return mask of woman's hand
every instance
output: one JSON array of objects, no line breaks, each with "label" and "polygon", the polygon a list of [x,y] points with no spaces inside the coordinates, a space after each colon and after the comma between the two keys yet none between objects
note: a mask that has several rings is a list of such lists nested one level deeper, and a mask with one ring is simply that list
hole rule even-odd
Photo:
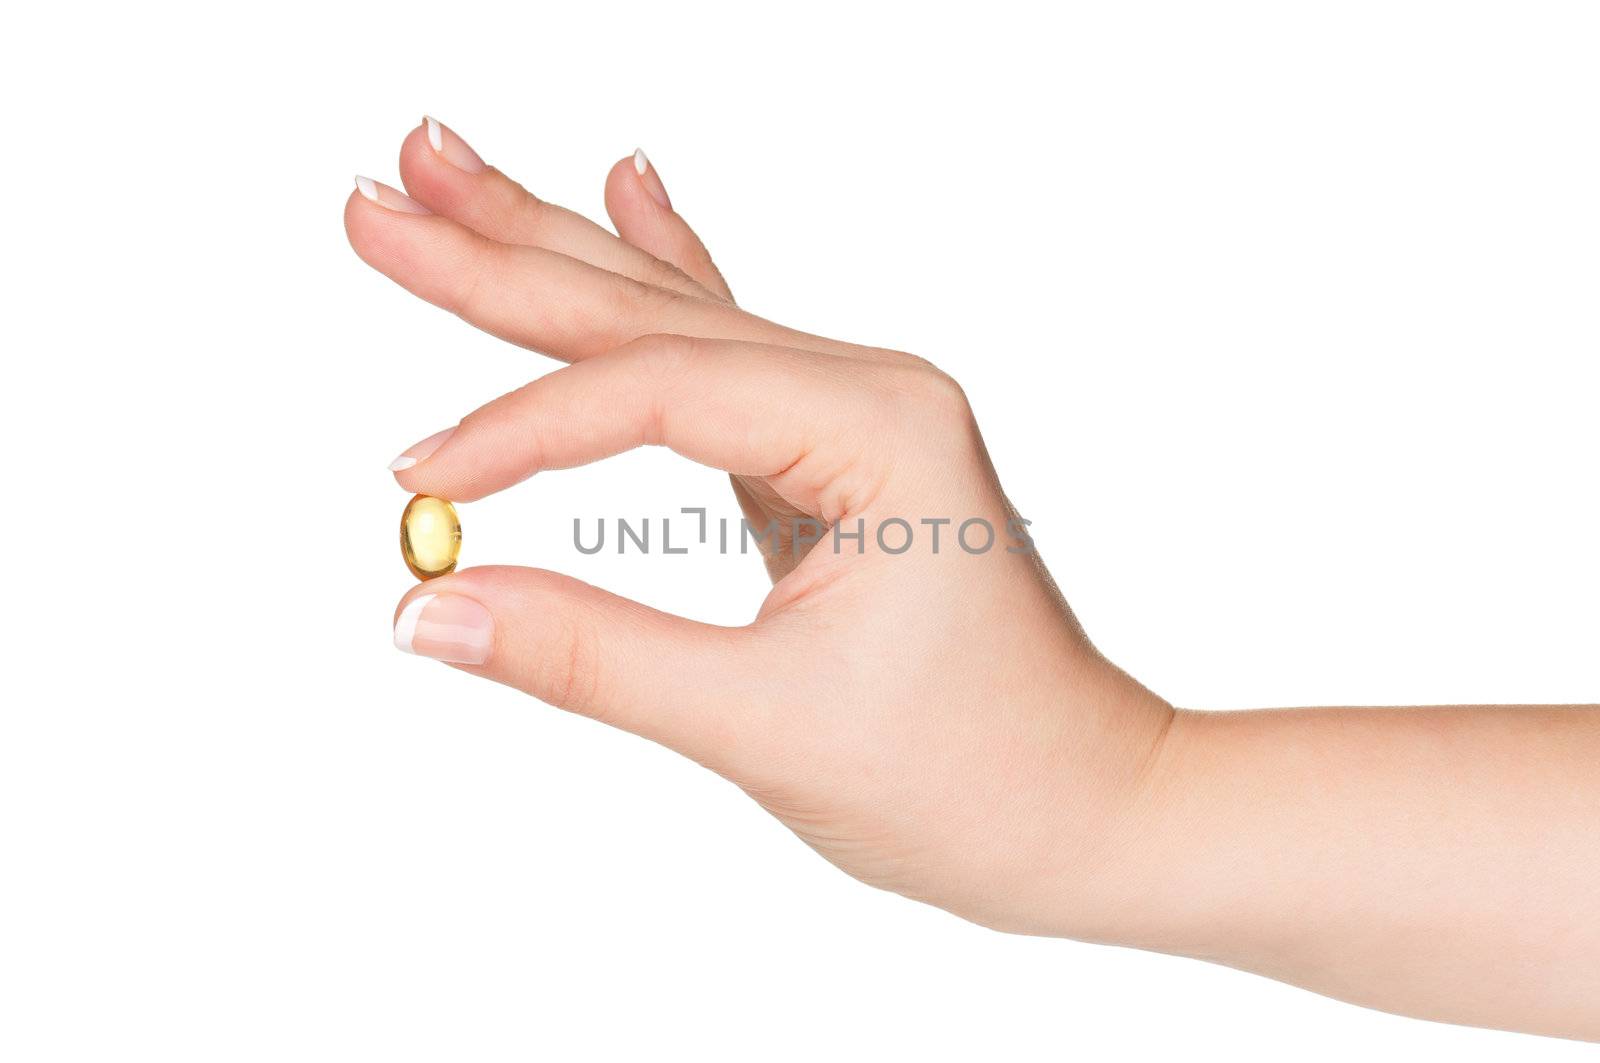
[{"label": "woman's hand", "polygon": [[404,141],[400,171],[411,200],[388,188],[351,196],[345,222],[358,254],[410,290],[513,342],[574,363],[490,403],[407,453],[396,476],[407,490],[473,501],[546,469],[579,466],[644,444],[662,444],[695,461],[729,471],[749,525],[757,532],[775,585],[750,626],[727,630],[669,616],[548,571],[496,567],[467,570],[415,587],[397,611],[402,644],[678,749],[736,782],[822,854],[855,876],[996,926],[1060,932],[1088,925],[1058,918],[1065,901],[1090,914],[1089,869],[1112,858],[1112,841],[1173,712],[1095,653],[1032,550],[1021,522],[1004,497],[961,389],[928,363],[906,354],[827,340],[775,325],[738,309],[698,238],[669,206],[654,169],[630,157],[612,167],[605,200],[622,238],[535,197],[478,159],[448,128],[421,126]]},{"label": "woman's hand", "polygon": [[1591,708],[1179,713],[1097,654],[1043,568],[998,482],[961,389],[918,357],[811,336],[744,313],[642,155],[615,164],[605,198],[620,236],[540,200],[482,162],[455,133],[429,121],[406,137],[400,163],[407,195],[364,180],[345,208],[350,241],[365,260],[413,292],[510,341],[573,363],[487,405],[408,450],[393,466],[405,489],[463,501],[481,498],[545,469],[576,466],[649,443],[728,471],[751,527],[777,531],[761,545],[775,584],[752,624],[731,630],[673,617],[548,571],[497,567],[466,570],[413,588],[396,611],[396,643],[666,744],[733,780],[827,858],[857,877],[996,927],[1136,945],[1229,963],[1377,1007],[1448,1020],[1600,1039],[1600,713]]}]

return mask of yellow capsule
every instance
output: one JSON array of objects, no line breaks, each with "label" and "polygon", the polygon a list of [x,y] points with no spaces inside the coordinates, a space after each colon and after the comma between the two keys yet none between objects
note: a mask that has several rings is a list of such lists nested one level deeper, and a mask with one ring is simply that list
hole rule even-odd
[{"label": "yellow capsule", "polygon": [[448,500],[420,494],[410,500],[403,513],[400,528],[400,540],[404,562],[417,578],[425,580],[447,574],[454,570],[460,553],[461,527],[455,508]]}]

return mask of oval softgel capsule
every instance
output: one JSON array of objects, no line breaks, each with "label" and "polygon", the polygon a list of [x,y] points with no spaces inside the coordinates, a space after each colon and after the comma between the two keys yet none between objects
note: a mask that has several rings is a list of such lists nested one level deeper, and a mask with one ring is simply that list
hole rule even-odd
[{"label": "oval softgel capsule", "polygon": [[419,494],[412,498],[402,514],[400,533],[402,555],[409,570],[421,581],[447,574],[454,570],[460,553],[461,527],[457,513],[450,501],[436,497]]}]

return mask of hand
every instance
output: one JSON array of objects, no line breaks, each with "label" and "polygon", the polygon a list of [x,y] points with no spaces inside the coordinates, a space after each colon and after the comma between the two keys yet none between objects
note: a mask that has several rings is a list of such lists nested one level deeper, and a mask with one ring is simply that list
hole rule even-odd
[{"label": "hand", "polygon": [[[1096,653],[1034,553],[1008,551],[1023,541],[960,388],[920,358],[796,332],[739,310],[699,240],[672,208],[654,168],[623,159],[608,175],[606,204],[621,237],[536,198],[484,163],[451,130],[428,124],[407,136],[400,163],[407,195],[369,182],[346,204],[346,229],[360,256],[413,292],[508,340],[573,363],[491,403],[408,450],[395,467],[405,489],[472,501],[544,469],[576,466],[649,443],[728,471],[750,524],[780,530],[763,548],[775,584],[751,625],[731,630],[672,617],[551,572],[504,567],[467,570],[413,588],[396,611],[396,644],[664,743],[733,780],[827,858],[857,877],[996,927],[1126,944],[1212,959],[1378,1007],[1437,1019],[1600,1039],[1600,774],[1600,709],[1587,707],[1177,712]],[[964,521],[995,532],[989,549],[968,553],[957,539]],[[811,546],[808,520],[838,532]]]},{"label": "hand", "polygon": [[[663,614],[551,572],[497,567],[464,571],[415,587],[396,612],[407,647],[666,744],[733,780],[823,855],[854,876],[998,927],[1093,934],[1095,868],[1114,857],[1119,826],[1173,710],[1096,654],[1037,558],[1001,490],[963,393],[949,377],[911,355],[828,340],[773,324],[738,309],[700,241],[670,206],[655,170],[622,159],[607,178],[606,205],[622,237],[537,198],[482,162],[450,129],[422,126],[405,139],[400,171],[410,199],[387,187],[350,197],[345,224],[358,254],[411,291],[510,341],[573,363],[487,405],[407,453],[416,462],[396,474],[406,490],[473,501],[545,469],[573,467],[651,443],[728,472],[751,527],[779,529],[762,547],[775,585],[750,626],[726,630]],[[817,526],[863,536],[809,547]]]}]

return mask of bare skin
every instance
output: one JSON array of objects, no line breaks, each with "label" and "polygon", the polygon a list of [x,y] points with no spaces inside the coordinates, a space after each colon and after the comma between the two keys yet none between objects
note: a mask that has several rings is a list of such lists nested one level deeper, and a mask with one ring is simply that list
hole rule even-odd
[{"label": "bare skin", "polygon": [[[741,311],[700,241],[671,206],[653,166],[625,158],[607,176],[606,205],[619,235],[537,198],[478,158],[448,127],[423,124],[401,146],[403,193],[370,183],[348,200],[344,222],[357,254],[410,291],[509,341],[572,364],[492,402],[404,454],[396,477],[407,490],[472,501],[547,469],[579,466],[641,445],[660,445],[726,472],[752,526],[781,528],[764,550],[774,585],[752,624],[722,629],[667,615],[552,572],[503,566],[465,570],[414,588],[395,611],[403,646],[663,743],[734,781],[816,850],[851,875],[999,929],[1129,945],[1206,958],[1378,1008],[1446,1021],[1600,1040],[1600,706],[1290,710],[1212,714],[1175,709],[1097,653],[1036,556],[1007,531],[1014,518],[959,386],[923,359],[810,335]],[[866,534],[864,548],[807,547],[802,520]],[[953,547],[956,524],[982,518],[1000,538],[982,554]],[[897,517],[917,531],[904,554],[881,550],[872,531]],[[936,554],[922,518],[953,517]]]}]

